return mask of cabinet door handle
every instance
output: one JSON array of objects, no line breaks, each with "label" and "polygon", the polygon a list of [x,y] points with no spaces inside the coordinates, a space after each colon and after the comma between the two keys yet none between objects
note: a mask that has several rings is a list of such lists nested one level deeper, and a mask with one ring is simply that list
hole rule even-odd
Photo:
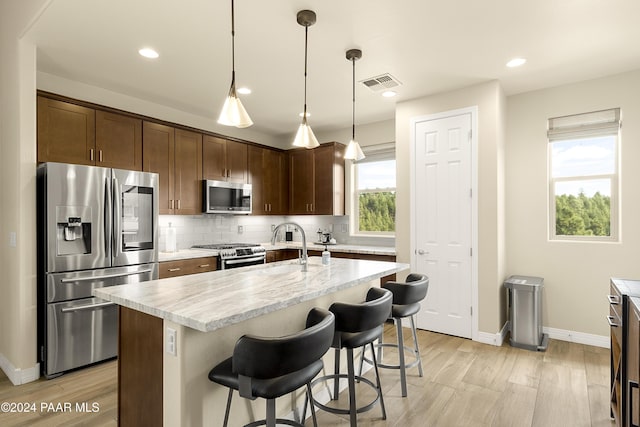
[{"label": "cabinet door handle", "polygon": [[611,327],[619,327],[620,325],[616,323],[614,323],[614,319],[616,319],[612,316],[607,316],[607,318],[608,322]]},{"label": "cabinet door handle", "polygon": [[629,405],[630,405],[628,414],[629,414],[630,419],[629,420],[629,425],[633,427],[639,427],[639,425],[633,423],[633,402],[634,402],[632,389],[634,388],[639,389],[639,383],[635,381],[631,380],[628,380]]},{"label": "cabinet door handle", "polygon": [[181,208],[181,199],[178,199],[177,202],[177,209],[180,210]]},{"label": "cabinet door handle", "polygon": [[102,152],[103,154],[102,150],[100,150],[98,151],[99,157],[99,162],[103,162],[103,156]]},{"label": "cabinet door handle", "polygon": [[607,295],[608,300],[610,304],[615,305],[619,305],[620,301],[619,297],[616,295]]},{"label": "cabinet door handle", "polygon": [[169,268],[168,271],[171,272],[176,272],[181,270],[181,268],[177,267],[179,268]]},{"label": "cabinet door handle", "polygon": [[205,268],[210,267],[210,264],[203,264],[198,266],[201,268]]},{"label": "cabinet door handle", "polygon": [[90,149],[90,160],[93,161],[94,161],[94,149]]},{"label": "cabinet door handle", "polygon": [[174,208],[174,200],[172,199],[170,200],[169,201],[169,205],[170,205],[169,209],[173,210]]}]

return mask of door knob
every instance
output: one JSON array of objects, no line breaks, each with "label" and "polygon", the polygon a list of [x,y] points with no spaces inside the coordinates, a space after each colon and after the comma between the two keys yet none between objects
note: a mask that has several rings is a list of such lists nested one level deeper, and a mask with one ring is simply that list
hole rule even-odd
[{"label": "door knob", "polygon": [[420,255],[428,254],[429,253],[423,250],[424,249],[420,249],[416,252]]}]

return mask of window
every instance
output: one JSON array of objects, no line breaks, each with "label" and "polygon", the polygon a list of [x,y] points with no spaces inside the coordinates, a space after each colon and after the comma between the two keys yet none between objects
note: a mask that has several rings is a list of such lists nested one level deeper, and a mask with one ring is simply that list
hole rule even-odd
[{"label": "window", "polygon": [[395,236],[395,219],[396,203],[395,199],[396,183],[396,172],[395,149],[394,144],[383,144],[363,148],[366,158],[355,163],[353,171],[354,183],[352,218],[354,233],[364,235]]},{"label": "window", "polygon": [[619,162],[619,143],[620,109],[608,110],[550,119],[548,132],[549,148],[550,239],[557,240],[617,241],[619,224],[618,212]]}]

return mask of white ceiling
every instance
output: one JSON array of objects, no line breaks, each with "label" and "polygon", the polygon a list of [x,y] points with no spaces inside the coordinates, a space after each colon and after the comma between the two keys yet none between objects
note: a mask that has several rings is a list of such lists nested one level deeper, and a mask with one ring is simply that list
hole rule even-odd
[{"label": "white ceiling", "polygon": [[[345,128],[351,125],[351,63],[344,58],[346,49],[361,48],[364,56],[356,64],[357,81],[388,72],[402,82],[396,98],[386,99],[359,84],[357,88],[357,123],[367,123],[394,118],[394,103],[495,79],[499,80],[507,95],[603,76],[640,68],[640,1],[634,0],[358,0],[236,0],[236,73],[238,86],[249,86],[254,93],[240,96],[254,122],[254,130],[273,135],[293,134],[299,123],[303,100],[304,30],[296,21],[296,13],[305,8],[317,12],[317,23],[309,28],[309,60],[308,89],[309,123],[316,132]],[[54,0],[27,34],[38,46],[38,70],[147,100],[205,117],[217,117],[231,82],[230,0]],[[145,59],[136,54],[139,48],[150,45],[161,54],[158,60]],[[517,55],[528,58],[525,66],[509,70],[504,63]]]}]

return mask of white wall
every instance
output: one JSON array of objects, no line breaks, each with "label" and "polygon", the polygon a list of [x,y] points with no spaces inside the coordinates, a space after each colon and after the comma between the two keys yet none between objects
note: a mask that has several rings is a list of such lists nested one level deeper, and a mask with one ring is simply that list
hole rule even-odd
[{"label": "white wall", "polygon": [[[24,32],[39,13],[50,2],[43,0],[25,0],[19,2],[1,1],[0,6],[0,181],[0,198],[2,205],[0,216],[0,296],[0,366],[12,382],[19,384],[30,381],[38,377],[36,341],[36,256],[35,183],[36,167],[35,78],[36,53],[35,46],[21,39]],[[10,232],[17,235],[17,244],[14,248],[8,244]]]},{"label": "white wall", "polygon": [[[610,277],[640,278],[640,189],[640,169],[637,164],[640,154],[640,70],[615,76],[512,96],[508,98],[507,143],[506,171],[508,178],[506,192],[508,273],[542,276],[545,280],[543,299],[543,326],[603,336],[610,334],[605,317],[608,313],[607,295]],[[548,240],[548,203],[546,126],[548,118],[605,109],[621,107],[624,122],[621,131],[621,212],[620,243],[596,243],[552,242]]]},{"label": "white wall", "polygon": [[398,262],[410,262],[410,164],[411,160],[410,147],[410,122],[412,118],[478,105],[478,254],[478,322],[479,331],[493,335],[500,331],[506,320],[502,285],[505,275],[504,186],[504,148],[505,98],[498,82],[494,81],[454,91],[399,103],[396,110],[396,146],[397,178],[396,245]]}]

